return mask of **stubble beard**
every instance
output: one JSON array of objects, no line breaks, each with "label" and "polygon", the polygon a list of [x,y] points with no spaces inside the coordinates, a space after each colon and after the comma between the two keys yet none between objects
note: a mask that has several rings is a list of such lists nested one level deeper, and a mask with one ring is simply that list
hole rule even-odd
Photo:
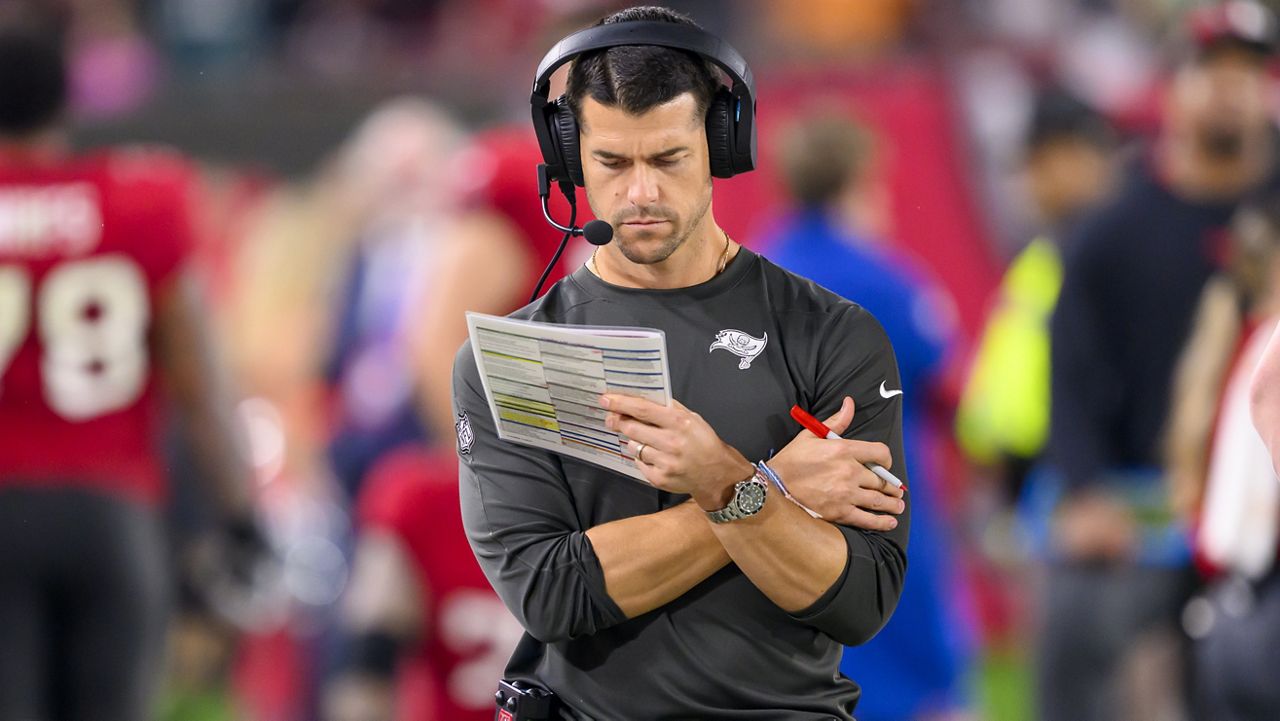
[{"label": "stubble beard", "polygon": [[[685,224],[679,224],[678,219],[672,215],[660,216],[672,223],[673,228],[668,236],[655,251],[644,253],[634,244],[628,242],[619,235],[615,235],[615,243],[627,261],[640,265],[650,265],[664,262],[682,246],[707,215],[711,204],[712,195],[709,182],[708,188],[702,204]],[[616,229],[626,218],[613,220],[613,224]]]}]

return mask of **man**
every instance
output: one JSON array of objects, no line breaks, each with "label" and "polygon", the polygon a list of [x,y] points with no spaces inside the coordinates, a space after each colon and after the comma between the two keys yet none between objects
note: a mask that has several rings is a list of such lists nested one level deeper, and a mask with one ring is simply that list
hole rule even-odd
[{"label": "man", "polygon": [[875,689],[859,702],[858,718],[863,721],[939,718],[963,709],[967,666],[971,651],[965,620],[958,611],[956,578],[949,572],[956,567],[941,501],[936,459],[940,440],[931,430],[926,411],[945,370],[948,352],[956,336],[954,308],[944,289],[914,259],[891,245],[879,219],[889,215],[882,175],[877,168],[878,149],[870,132],[842,113],[828,112],[799,120],[781,136],[779,163],[789,194],[798,207],[782,219],[764,241],[764,253],[775,263],[867,308],[885,326],[901,371],[905,463],[911,470],[913,557],[902,600],[887,627],[872,642],[845,651],[840,667],[845,674]]},{"label": "man", "polygon": [[[706,116],[718,83],[705,61],[688,53],[651,46],[626,46],[582,53],[569,69],[567,104],[578,124],[584,183],[594,215],[614,225],[615,241],[515,317],[558,323],[656,327],[666,333],[675,401],[669,408],[612,392],[599,398],[610,428],[630,439],[625,449],[652,486],[634,482],[588,464],[498,439],[469,343],[457,355],[454,388],[459,433],[461,502],[469,540],[488,579],[527,631],[507,668],[507,679],[554,692],[558,718],[851,718],[859,688],[836,672],[842,645],[863,643],[885,624],[902,590],[909,514],[902,493],[861,465],[873,461],[887,467],[902,455],[899,377],[888,340],[868,312],[780,269],[731,241],[716,223],[711,207],[711,178]],[[796,430],[787,410],[797,403],[827,417],[830,428],[852,440],[824,440]],[[634,8],[614,14],[600,24],[646,21],[693,25],[691,20],[663,8]],[[764,459],[776,450],[769,464],[798,500],[837,524],[814,518],[759,477],[748,459]],[[736,330],[759,341],[750,360],[712,347],[719,333]]]},{"label": "man", "polygon": [[1280,331],[1276,331],[1272,336],[1254,375],[1251,396],[1251,412],[1254,423],[1272,455],[1273,464],[1280,475]]},{"label": "man", "polygon": [[1050,454],[1067,487],[1056,514],[1039,675],[1042,719],[1146,718],[1177,711],[1181,688],[1177,683],[1116,698],[1116,669],[1143,652],[1158,667],[1155,678],[1176,679],[1179,653],[1173,636],[1185,594],[1187,551],[1176,526],[1158,520],[1168,514],[1160,472],[1160,437],[1166,422],[1173,364],[1184,342],[1200,292],[1219,261],[1228,222],[1240,200],[1274,173],[1274,134],[1269,120],[1267,63],[1274,45],[1275,20],[1261,5],[1235,1],[1194,11],[1188,20],[1196,43],[1167,88],[1164,130],[1152,150],[1131,167],[1115,198],[1083,222],[1067,246],[1061,295],[1052,323],[1052,394]]},{"label": "man", "polygon": [[0,629],[0,718],[127,721],[148,717],[152,693],[159,674],[168,589],[163,528],[158,506],[165,495],[156,444],[158,398],[162,379],[215,488],[220,514],[244,550],[255,549],[258,540],[248,493],[251,471],[204,328],[198,293],[184,266],[192,234],[188,203],[193,171],[178,159],[155,151],[111,152],[85,157],[72,156],[61,124],[67,85],[58,44],[38,33],[8,28],[0,31]]}]

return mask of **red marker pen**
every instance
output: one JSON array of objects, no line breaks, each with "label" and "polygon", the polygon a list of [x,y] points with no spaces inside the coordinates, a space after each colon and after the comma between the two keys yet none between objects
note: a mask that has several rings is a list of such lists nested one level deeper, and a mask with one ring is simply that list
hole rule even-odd
[{"label": "red marker pen", "polygon": [[[842,439],[839,435],[827,428],[825,424],[797,405],[794,405],[789,414],[798,422],[811,432],[820,438],[833,439]],[[880,465],[872,462],[862,464],[883,480],[898,488],[906,489],[902,481]]]}]

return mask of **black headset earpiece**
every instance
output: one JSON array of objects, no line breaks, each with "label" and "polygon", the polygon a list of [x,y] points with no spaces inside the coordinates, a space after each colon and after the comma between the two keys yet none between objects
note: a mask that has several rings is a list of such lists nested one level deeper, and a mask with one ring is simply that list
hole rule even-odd
[{"label": "black headset earpiece", "polygon": [[557,146],[563,174],[553,172],[553,176],[568,180],[578,187],[584,186],[584,180],[580,152],[580,136],[576,119],[565,97],[561,96],[554,103],[553,119]]},{"label": "black headset earpiece", "polygon": [[601,25],[572,34],[555,45],[542,60],[536,74],[531,98],[533,122],[550,180],[567,181],[579,186],[584,185],[577,123],[563,96],[553,101],[549,99],[550,79],[555,70],[585,52],[627,45],[652,45],[690,51],[714,63],[729,77],[732,84],[717,91],[708,108],[706,125],[711,172],[714,177],[725,178],[754,169],[756,160],[755,100],[754,77],[741,55],[723,40],[694,26],[658,21],[634,21]]},{"label": "black headset earpiece", "polygon": [[734,165],[733,147],[735,140],[734,107],[736,100],[726,88],[720,88],[709,105],[705,123],[711,173],[714,177],[723,178],[731,177],[740,171]]}]

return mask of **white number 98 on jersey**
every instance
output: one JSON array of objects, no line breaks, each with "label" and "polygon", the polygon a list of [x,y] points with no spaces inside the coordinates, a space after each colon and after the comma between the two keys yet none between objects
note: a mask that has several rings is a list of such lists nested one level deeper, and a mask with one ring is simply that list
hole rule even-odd
[{"label": "white number 98 on jersey", "polygon": [[70,421],[84,421],[127,407],[137,400],[145,388],[149,367],[147,336],[151,314],[145,278],[137,264],[126,256],[113,254],[62,263],[52,268],[34,288],[30,273],[21,266],[0,265],[0,397],[4,394],[3,378],[13,358],[32,332],[38,334],[42,391],[46,404],[58,415]]}]

